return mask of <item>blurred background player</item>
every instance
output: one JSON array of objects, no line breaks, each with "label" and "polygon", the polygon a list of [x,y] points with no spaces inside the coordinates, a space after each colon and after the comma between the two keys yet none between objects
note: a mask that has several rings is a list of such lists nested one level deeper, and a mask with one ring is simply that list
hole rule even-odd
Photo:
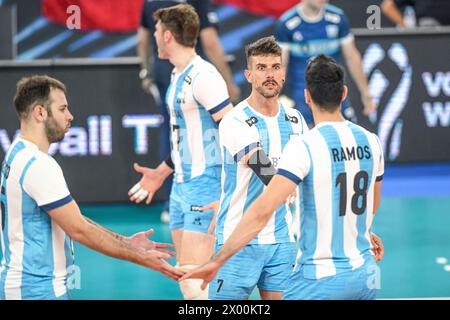
[{"label": "blurred background player", "polygon": [[[283,149],[292,136],[303,134],[308,128],[302,116],[297,110],[280,105],[278,98],[285,81],[285,69],[282,65],[281,56],[281,49],[273,37],[265,37],[246,47],[247,69],[245,73],[247,80],[252,86],[252,91],[249,97],[240,103],[224,117],[219,127],[220,140],[223,152],[222,189],[221,204],[217,219],[216,250],[219,250],[238,224],[247,208],[262,192],[272,177]],[[257,285],[262,299],[280,299],[286,286],[286,281],[291,272],[296,252],[294,236],[291,229],[292,216],[288,203],[274,209],[274,214],[260,233],[246,246],[224,265],[210,287],[209,298],[214,300],[233,299],[247,299]]]},{"label": "blurred background player", "polygon": [[[309,59],[319,54],[326,54],[331,56],[339,62],[343,53],[351,75],[360,92],[363,105],[363,115],[368,116],[377,109],[368,88],[368,83],[362,67],[361,56],[355,45],[354,37],[350,31],[347,18],[342,10],[329,4],[327,0],[301,0],[303,1],[282,15],[276,26],[276,38],[283,49],[283,63],[287,66],[288,74],[287,79],[288,95],[295,101],[295,106],[301,112],[309,126],[313,126],[313,120],[311,112],[305,102],[304,94],[305,84],[304,75],[306,66]],[[344,117],[356,123],[356,115],[347,98],[342,105]]]},{"label": "blurred background player", "polygon": [[[169,136],[170,120],[165,101],[165,95],[170,82],[170,77],[173,67],[168,60],[160,59],[157,52],[157,47],[153,40],[153,36],[155,29],[153,15],[158,9],[173,6],[182,3],[186,3],[192,5],[199,16],[200,22],[200,27],[199,40],[196,45],[196,51],[200,56],[208,59],[211,63],[215,65],[226,81],[231,100],[237,102],[240,96],[240,89],[235,83],[223,49],[220,42],[217,29],[217,19],[209,0],[173,0],[169,1],[147,0],[144,3],[141,15],[141,23],[137,32],[138,36],[137,51],[139,57],[141,61],[141,69],[139,75],[144,91],[153,95],[155,101],[159,106],[164,119],[161,129],[160,150],[160,161],[164,160],[170,150]],[[169,207],[167,200],[161,217],[162,221],[168,223],[169,215],[168,211]],[[169,178],[164,184],[165,196],[167,199],[170,192],[171,186],[171,182]]]},{"label": "blurred background player", "polygon": [[[346,120],[342,115],[340,106],[347,94],[347,88],[344,84],[344,70],[330,57],[319,55],[308,63],[306,71],[306,101],[311,108],[316,125],[313,129],[302,136],[290,140],[283,151],[276,174],[262,194],[250,207],[221,248],[211,261],[195,271],[185,274],[181,279],[192,277],[204,279],[203,285],[211,281],[225,269],[228,262],[239,256],[239,250],[251,242],[274,216],[274,212],[296,188],[300,184],[302,203],[300,226],[299,249],[295,267],[287,282],[284,299],[374,299],[376,292],[374,274],[379,276],[371,250],[370,231],[374,215],[380,203],[381,182],[384,171],[383,153],[377,136]],[[379,250],[375,250],[376,255],[383,254]]]},{"label": "blurred background player", "polygon": [[446,0],[383,0],[381,7],[384,14],[399,27],[403,28],[410,27],[430,27],[450,25],[450,1]]},{"label": "blurred background player", "polygon": [[[178,265],[184,270],[192,269],[208,260],[213,252],[214,237],[207,232],[214,214],[212,210],[202,211],[202,207],[220,198],[220,166],[222,162],[220,154],[217,124],[228,111],[232,109],[225,81],[214,66],[197,55],[195,47],[199,31],[199,17],[192,6],[184,4],[157,10],[154,15],[156,23],[155,36],[159,58],[169,60],[174,67],[166,97],[166,103],[169,109],[171,129],[171,154],[155,169],[143,168],[135,163],[135,170],[142,174],[142,179],[129,191],[130,199],[138,203],[145,200],[150,203],[154,194],[161,186],[166,178],[174,172],[173,186],[170,195],[170,226],[177,254]],[[200,283],[194,279],[179,283],[184,299],[207,299],[207,290],[200,290]]]},{"label": "blurred background player", "polygon": [[20,121],[20,136],[13,142],[6,155],[1,172],[1,211],[2,219],[1,238],[3,258],[1,263],[0,286],[0,299],[68,299],[67,284],[68,269],[73,265],[73,252],[72,239],[92,249],[107,255],[132,262],[158,271],[173,279],[177,279],[182,273],[167,263],[162,259],[169,259],[172,252],[165,250],[169,245],[152,242],[146,238],[154,231],[142,232],[128,238],[106,229],[82,215],[78,206],[69,191],[61,169],[57,162],[47,153],[51,143],[61,141],[69,130],[73,117],[68,108],[65,85],[58,80],[45,76],[31,76],[18,82],[14,102]]}]

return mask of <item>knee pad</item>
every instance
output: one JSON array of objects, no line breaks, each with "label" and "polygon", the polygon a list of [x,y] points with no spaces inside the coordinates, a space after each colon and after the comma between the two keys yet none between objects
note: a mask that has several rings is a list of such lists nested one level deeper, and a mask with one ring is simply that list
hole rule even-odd
[{"label": "knee pad", "polygon": [[[208,300],[208,292],[209,284],[204,291],[200,288],[203,281],[202,279],[187,279],[179,282],[180,288],[181,291],[185,300]],[[179,268],[186,272],[188,272],[198,267],[198,265],[184,265]]]}]

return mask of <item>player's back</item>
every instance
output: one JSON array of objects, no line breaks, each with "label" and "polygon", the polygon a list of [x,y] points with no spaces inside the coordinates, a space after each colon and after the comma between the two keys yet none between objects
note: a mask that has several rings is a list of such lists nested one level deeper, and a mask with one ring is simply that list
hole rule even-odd
[{"label": "player's back", "polygon": [[217,126],[212,115],[228,105],[230,102],[225,82],[220,74],[213,65],[198,56],[181,72],[173,71],[171,82],[166,95],[166,101],[170,115],[172,158],[175,168],[175,181],[181,183],[203,174],[210,170],[220,170],[221,160]]},{"label": "player's back", "polygon": [[367,261],[372,258],[370,248],[370,230],[373,218],[374,194],[375,181],[382,178],[384,168],[382,151],[377,137],[363,128],[350,122],[322,122],[304,136],[302,147],[310,164],[305,170],[306,174],[301,184],[302,201],[302,213],[300,225],[300,245],[301,255],[297,261],[297,267],[302,264],[307,278],[316,279],[359,268]]}]

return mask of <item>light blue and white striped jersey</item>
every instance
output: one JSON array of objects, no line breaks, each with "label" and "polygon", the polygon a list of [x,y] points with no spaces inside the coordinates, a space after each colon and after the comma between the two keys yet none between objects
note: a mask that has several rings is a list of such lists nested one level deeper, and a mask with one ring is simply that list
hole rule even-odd
[{"label": "light blue and white striped jersey", "polygon": [[[231,234],[249,207],[258,197],[262,193],[265,186],[258,177],[247,165],[242,163],[240,159],[253,149],[259,146],[265,151],[272,163],[276,168],[284,147],[292,136],[304,134],[308,128],[302,116],[297,110],[283,107],[280,103],[278,114],[272,117],[266,116],[257,112],[244,100],[225,115],[220,124],[219,129],[220,141],[223,154],[222,179],[222,191],[220,208],[217,219],[217,240],[219,244],[223,244]],[[295,241],[291,229],[292,215],[287,205],[282,205],[277,210],[260,233],[252,240],[249,244],[269,244],[291,242]]]},{"label": "light blue and white striped jersey", "polygon": [[301,138],[291,140],[286,147],[281,158],[277,173],[286,177],[299,184],[302,197],[300,223],[299,250],[295,270],[301,266],[304,268],[304,277],[311,279],[318,279],[358,268],[373,257],[370,248],[370,230],[373,219],[374,189],[375,181],[381,180],[384,172],[384,159],[378,137],[359,126],[347,121],[341,122],[322,122]]},{"label": "light blue and white striped jersey", "polygon": [[36,145],[21,138],[17,138],[12,144],[6,155],[2,165],[1,176],[1,215],[2,219],[1,242],[3,257],[1,262],[0,283],[0,297],[4,299],[50,299],[62,296],[67,293],[66,284],[67,268],[73,265],[73,251],[71,239],[67,236],[60,226],[53,222],[47,212],[68,203],[72,200],[61,169],[55,160],[50,156],[40,151]]},{"label": "light blue and white striped jersey", "polygon": [[171,154],[175,169],[174,182],[181,183],[203,174],[210,168],[220,166],[222,162],[221,158],[217,125],[211,116],[227,106],[230,102],[226,84],[223,78],[214,66],[197,55],[190,64],[180,73],[176,73],[175,68],[172,74],[171,83],[167,91],[166,100],[170,116],[171,128]]}]

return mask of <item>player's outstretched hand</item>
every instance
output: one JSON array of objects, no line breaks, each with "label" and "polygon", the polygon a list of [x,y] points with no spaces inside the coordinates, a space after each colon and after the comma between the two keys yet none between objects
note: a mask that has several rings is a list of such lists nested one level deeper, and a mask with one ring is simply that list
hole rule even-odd
[{"label": "player's outstretched hand", "polygon": [[157,271],[174,280],[177,281],[186,273],[179,269],[172,266],[164,260],[168,260],[172,258],[170,254],[158,251],[159,250],[148,250],[144,252],[145,256],[145,266],[156,271]]},{"label": "player's outstretched hand", "polygon": [[384,246],[381,240],[377,235],[372,232],[370,237],[372,250],[374,254],[375,261],[377,262],[381,261],[384,255]]},{"label": "player's outstretched hand", "polygon": [[132,246],[146,250],[154,250],[174,256],[177,254],[173,251],[167,250],[167,249],[175,247],[172,244],[162,243],[152,241],[148,238],[154,234],[154,229],[149,229],[151,230],[136,233],[128,238],[130,243]]},{"label": "player's outstretched hand", "polygon": [[142,174],[142,179],[129,190],[128,195],[131,201],[138,203],[142,202],[144,199],[146,204],[150,204],[155,193],[160,188],[164,181],[164,180],[161,176],[157,171],[158,170],[142,167],[135,162],[134,167],[135,171]]},{"label": "player's outstretched hand", "polygon": [[178,281],[182,281],[190,278],[193,279],[203,279],[203,282],[200,289],[205,290],[207,286],[215,277],[219,270],[221,266],[221,265],[214,261],[210,261],[195,269],[187,273],[181,277]]}]

